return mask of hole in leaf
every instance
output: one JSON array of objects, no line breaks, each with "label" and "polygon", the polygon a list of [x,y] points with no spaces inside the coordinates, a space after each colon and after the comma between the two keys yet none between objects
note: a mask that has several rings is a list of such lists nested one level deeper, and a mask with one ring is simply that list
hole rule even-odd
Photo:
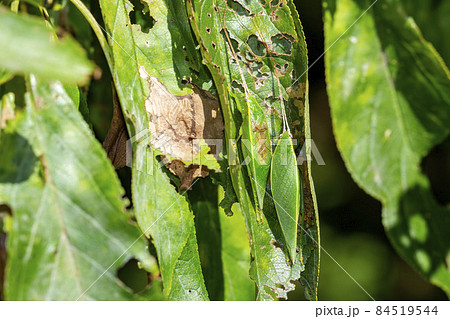
[{"label": "hole in leaf", "polygon": [[280,1],[281,0],[273,0],[270,2],[270,6],[275,7],[277,7],[279,5]]},{"label": "hole in leaf", "polygon": [[252,71],[252,75],[260,77],[262,77],[261,68],[262,70],[263,64],[264,63],[256,61],[258,62],[255,62],[251,63],[250,67]]},{"label": "hole in leaf", "polygon": [[290,78],[294,80],[297,80],[296,75],[296,71],[294,67],[290,73]]},{"label": "hole in leaf", "polygon": [[264,285],[264,292],[272,298],[273,301],[277,296],[273,288],[269,287],[266,285]]},{"label": "hole in leaf", "polygon": [[276,284],[276,287],[283,290],[286,290],[286,287],[282,284]]},{"label": "hole in leaf", "polygon": [[249,16],[249,13],[247,9],[245,8],[239,3],[235,1],[231,0],[227,0],[227,4],[229,8],[230,8],[238,14],[238,15],[243,16]]},{"label": "hole in leaf", "polygon": [[290,35],[285,33],[281,33],[271,37],[271,39],[273,47],[273,51],[279,54],[291,55],[292,45],[293,41],[294,43],[294,38]]},{"label": "hole in leaf", "polygon": [[281,66],[282,65],[276,64],[275,66],[280,72],[281,73],[283,74],[286,73],[287,70],[289,66],[289,64],[287,61],[285,64]]},{"label": "hole in leaf", "polygon": [[283,247],[283,245],[277,241],[275,240],[271,240],[270,244],[275,248],[279,248],[282,249]]},{"label": "hole in leaf", "polygon": [[233,80],[232,83],[232,88],[236,89],[237,90],[242,93],[244,92],[244,90],[243,86],[239,83],[237,81]]},{"label": "hole in leaf", "polygon": [[253,53],[251,49],[247,48],[245,51],[245,59],[248,61],[252,62],[256,60],[256,56]]},{"label": "hole in leaf", "polygon": [[180,81],[182,85],[186,85],[190,84],[190,80],[185,78],[182,78],[184,79],[180,79],[182,80]]},{"label": "hole in leaf", "polygon": [[154,25],[156,21],[155,20],[150,14],[148,5],[143,3],[139,0],[131,0],[132,5],[133,3],[134,10],[130,12],[129,16],[132,24],[139,25],[141,28],[141,32],[148,33],[149,31]]},{"label": "hole in leaf", "polygon": [[266,56],[267,52],[266,48],[263,42],[260,41],[256,35],[253,34],[249,36],[246,42],[252,51],[256,56],[262,57]]},{"label": "hole in leaf", "polygon": [[[228,30],[224,29],[221,29],[220,34],[221,34],[224,41],[224,42],[228,44],[228,46],[230,45],[229,43],[231,40],[231,44],[235,53],[237,53],[239,50],[239,45],[237,41],[231,38],[230,34],[229,34]],[[231,48],[230,49],[231,51]]]},{"label": "hole in leaf", "polygon": [[117,275],[120,280],[135,293],[138,293],[144,290],[149,286],[150,282],[149,274],[144,270],[139,268],[137,259],[131,259],[117,271]]}]

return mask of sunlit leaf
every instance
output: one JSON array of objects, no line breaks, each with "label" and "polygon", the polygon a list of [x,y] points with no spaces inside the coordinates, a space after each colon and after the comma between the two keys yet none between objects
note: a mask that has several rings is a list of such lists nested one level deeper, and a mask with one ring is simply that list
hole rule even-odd
[{"label": "sunlit leaf", "polygon": [[26,113],[16,113],[17,119],[9,123],[0,136],[2,155],[0,173],[0,203],[8,205],[12,212],[12,224],[8,230],[7,245],[8,256],[6,272],[5,297],[10,300],[132,300],[136,298],[116,277],[116,270],[131,257],[137,258],[147,269],[156,262],[148,253],[145,241],[136,227],[132,225],[124,211],[127,202],[122,199],[123,191],[111,164],[61,84],[57,82],[45,83],[32,76],[29,84],[31,90],[28,94]]},{"label": "sunlit leaf", "polygon": [[0,7],[0,67],[14,73],[25,74],[32,73],[37,75],[43,79],[56,79],[66,83],[83,83],[87,82],[92,71],[93,67],[92,63],[88,60],[82,48],[68,35],[62,40],[54,39],[56,37],[46,25],[44,21],[40,19],[22,14],[15,14],[7,11]]},{"label": "sunlit leaf", "polygon": [[292,142],[288,132],[284,132],[278,142],[273,155],[271,169],[271,190],[280,224],[288,247],[291,259],[294,261],[297,247],[297,231],[298,217],[300,209],[300,185],[299,172]]},{"label": "sunlit leaf", "polygon": [[[163,169],[159,156],[164,154],[155,148],[149,146],[151,138],[149,131],[150,116],[145,107],[145,101],[149,96],[149,77],[157,79],[158,87],[166,94],[168,103],[177,103],[177,96],[193,93],[193,89],[188,85],[182,84],[181,80],[192,77],[192,71],[185,59],[190,58],[193,65],[198,67],[195,48],[188,26],[187,18],[181,1],[143,1],[144,6],[152,14],[146,18],[155,22],[147,32],[143,32],[141,25],[131,23],[130,16],[134,6],[128,1],[113,2],[101,0],[100,3],[107,33],[114,36],[108,39],[111,47],[114,65],[110,65],[133,145],[132,183],[133,201],[139,226],[144,233],[152,238],[156,248],[166,295],[177,300],[199,299],[204,300],[208,298],[200,266],[194,222],[194,217],[186,199],[171,183],[167,171]],[[181,48],[186,47],[186,51]]]},{"label": "sunlit leaf", "polygon": [[[443,141],[450,134],[450,86],[449,71],[430,43],[426,42],[413,20],[407,16],[399,0],[380,1],[364,14],[373,2],[360,0],[326,0],[324,4],[326,47],[331,47],[326,56],[327,82],[336,139],[346,165],[356,182],[365,190],[383,203],[383,223],[390,239],[395,247],[404,258],[432,282],[450,294],[450,273],[448,266],[450,239],[448,232],[450,225],[450,213],[448,209],[439,205],[432,194],[429,181],[420,169],[421,161],[433,147]],[[357,19],[359,19],[349,30],[345,32]]]}]

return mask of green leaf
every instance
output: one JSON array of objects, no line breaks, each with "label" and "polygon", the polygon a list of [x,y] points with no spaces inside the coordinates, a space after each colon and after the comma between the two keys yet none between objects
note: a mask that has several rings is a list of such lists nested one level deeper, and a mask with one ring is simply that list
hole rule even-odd
[{"label": "green leaf", "polygon": [[[219,209],[219,215],[221,239],[222,247],[221,251],[224,286],[224,300],[229,301],[250,301],[255,299],[255,283],[249,278],[250,258],[250,246],[248,242],[248,234],[245,225],[245,219],[237,203],[233,207],[233,216],[227,216],[223,209]],[[219,199],[223,198],[225,193],[221,187],[219,187]]]},{"label": "green leaf", "polygon": [[[450,85],[449,72],[431,45],[425,41],[413,20],[406,15],[399,1],[391,0],[376,3],[367,13],[362,14],[370,6],[371,1],[338,0],[326,0],[324,4],[325,32],[327,49],[339,38],[341,39],[328,50],[326,57],[326,72],[335,134],[338,146],[348,169],[357,183],[370,194],[383,203],[383,223],[391,241],[401,255],[427,278],[450,294],[450,272],[448,267],[450,240],[450,213],[448,209],[439,205],[431,193],[429,181],[420,170],[421,161],[433,147],[443,141],[450,134]],[[361,15],[356,24],[344,33]]]},{"label": "green leaf", "polygon": [[178,259],[175,267],[172,286],[170,290],[169,298],[172,300],[184,300],[189,301],[193,300],[200,301],[208,300],[208,295],[203,280],[198,280],[202,278],[201,266],[197,246],[195,227],[192,227],[192,231],[182,252]]},{"label": "green leaf", "polygon": [[10,72],[2,68],[0,68],[0,85],[10,80],[13,76]]},{"label": "green leaf", "polygon": [[201,271],[195,232],[194,219],[192,212],[185,197],[177,192],[170,182],[170,178],[161,170],[161,164],[144,143],[136,147],[135,158],[136,163],[133,169],[134,181],[133,185],[134,205],[139,226],[146,235],[151,236],[157,251],[164,287],[167,295],[173,300],[204,300],[208,298]]},{"label": "green leaf", "polygon": [[[243,215],[238,205],[233,205],[233,213],[227,216],[222,208],[217,204],[224,199],[224,191],[221,186],[215,187],[206,179],[197,182],[189,196],[195,215],[195,220],[199,245],[199,249],[206,286],[211,300],[224,300],[228,301],[255,300],[255,283],[249,278],[250,258],[250,247],[248,241],[248,235]],[[218,192],[213,191],[218,188]]]},{"label": "green leaf", "polygon": [[288,247],[291,258],[294,262],[297,248],[297,231],[298,217],[300,210],[300,187],[299,172],[292,142],[287,131],[281,136],[276,147],[272,158],[271,171],[271,190],[277,213],[278,218]]},{"label": "green leaf", "polygon": [[424,0],[420,1],[410,0],[403,0],[406,11],[413,17],[423,34],[424,38],[432,43],[443,59],[448,66],[450,63],[450,38],[442,35],[450,29],[450,2],[445,0]]},{"label": "green leaf", "polygon": [[247,96],[247,102],[245,107],[246,111],[243,116],[242,131],[242,151],[250,172],[249,176],[251,182],[255,200],[258,205],[258,212],[262,211],[266,187],[270,169],[270,161],[272,156],[271,141],[267,125],[267,119],[261,107],[253,96]]},{"label": "green leaf", "polygon": [[[159,157],[162,153],[150,145],[149,126],[150,117],[145,107],[145,101],[149,96],[149,85],[146,76],[156,78],[168,92],[168,101],[177,100],[176,95],[192,94],[191,86],[182,84],[182,79],[194,78],[193,71],[189,68],[198,66],[194,42],[191,36],[184,8],[181,1],[143,1],[144,7],[148,8],[155,22],[151,29],[146,33],[142,32],[140,25],[130,24],[130,13],[134,7],[126,0],[115,2],[103,0],[100,3],[106,29],[109,35],[114,35],[109,38],[113,61],[112,73],[133,146],[132,188],[134,205],[139,226],[147,236],[151,236],[156,248],[166,295],[175,300],[199,299],[204,300],[208,298],[201,270],[195,233],[194,218],[184,194],[180,194],[171,184],[167,172],[162,169]],[[192,62],[186,64],[186,59]]]},{"label": "green leaf", "polygon": [[2,49],[0,52],[0,67],[13,73],[26,74],[33,73],[43,79],[52,80],[56,79],[66,83],[77,83],[82,84],[87,82],[93,69],[93,64],[86,58],[86,54],[77,42],[67,35],[63,40],[57,40],[52,32],[41,19],[22,14],[16,14],[7,11],[2,7],[0,7],[0,45]]},{"label": "green leaf", "polygon": [[224,278],[222,258],[222,254],[223,244],[221,240],[221,230],[219,221],[218,196],[217,190],[218,186],[214,185],[210,178],[197,180],[189,194],[189,198],[192,209],[195,215],[195,224],[197,232],[199,251],[206,287],[211,300],[224,300]]},{"label": "green leaf", "polygon": [[28,85],[31,91],[27,95],[26,113],[16,113],[16,121],[10,121],[0,137],[0,146],[3,158],[0,164],[0,203],[8,205],[12,211],[12,226],[8,231],[7,246],[8,256],[6,272],[5,297],[9,300],[133,300],[137,298],[116,277],[116,270],[130,258],[137,258],[146,269],[156,262],[147,252],[146,244],[137,228],[129,223],[129,216],[123,213],[127,202],[122,199],[124,192],[111,164],[60,82],[45,83],[31,75]]}]

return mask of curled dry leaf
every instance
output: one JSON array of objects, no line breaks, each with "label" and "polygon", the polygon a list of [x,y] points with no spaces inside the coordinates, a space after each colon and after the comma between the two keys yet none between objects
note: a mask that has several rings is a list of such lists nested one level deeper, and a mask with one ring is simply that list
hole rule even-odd
[{"label": "curled dry leaf", "polygon": [[[149,129],[151,137],[150,144],[167,156],[166,165],[170,171],[181,178],[181,189],[187,189],[195,178],[208,176],[208,168],[202,163],[196,163],[196,159],[200,154],[202,146],[205,142],[210,148],[210,152],[216,152],[216,146],[221,144],[223,136],[223,122],[217,99],[209,93],[192,84],[193,93],[182,96],[173,95],[168,90],[157,78],[149,76],[142,67],[140,73],[141,77],[147,80],[149,88],[149,95],[145,102],[146,111],[150,114]],[[167,158],[172,158],[170,163]]]}]

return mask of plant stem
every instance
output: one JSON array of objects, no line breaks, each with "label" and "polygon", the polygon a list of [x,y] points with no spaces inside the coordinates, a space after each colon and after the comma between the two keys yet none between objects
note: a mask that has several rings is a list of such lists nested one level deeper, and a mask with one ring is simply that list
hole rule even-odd
[{"label": "plant stem", "polygon": [[94,32],[95,33],[105,55],[106,59],[112,73],[113,67],[113,62],[112,53],[108,42],[104,35],[103,31],[101,27],[88,9],[81,0],[70,0],[84,16],[91,26]]}]

